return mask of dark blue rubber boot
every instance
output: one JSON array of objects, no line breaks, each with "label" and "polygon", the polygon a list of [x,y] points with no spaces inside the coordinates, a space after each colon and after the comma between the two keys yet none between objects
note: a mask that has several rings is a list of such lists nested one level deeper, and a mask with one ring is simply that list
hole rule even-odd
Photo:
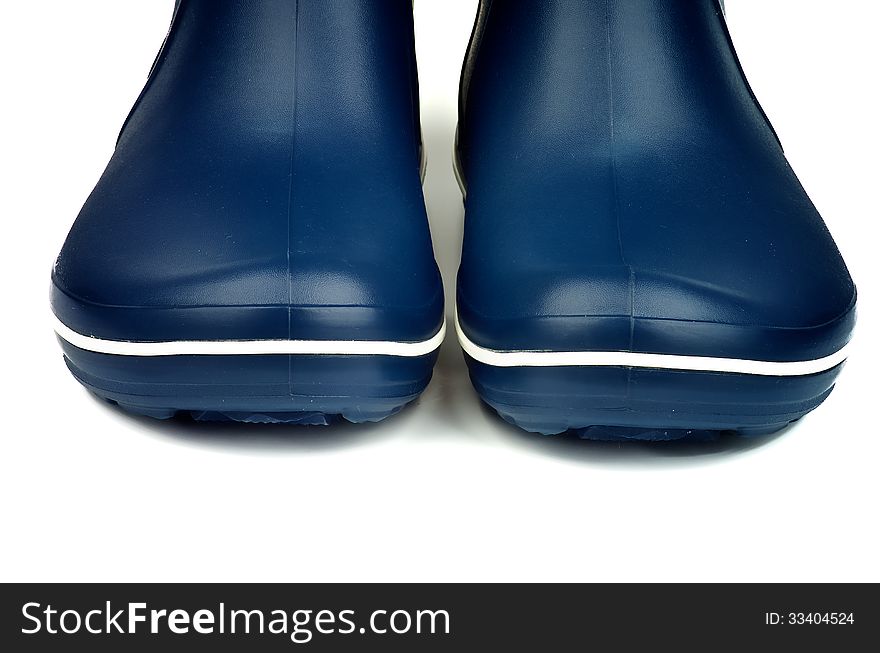
[{"label": "dark blue rubber boot", "polygon": [[527,0],[513,2],[483,0],[463,76],[457,164],[466,194],[465,242],[458,282],[457,327],[477,391],[506,419],[530,431],[552,434],[574,429],[589,438],[640,439],[705,438],[729,431],[750,435],[775,432],[819,405],[828,395],[842,366],[855,320],[855,287],[828,230],[789,166],[773,130],[749,88],[731,43],[718,0]]},{"label": "dark blue rubber boot", "polygon": [[52,274],[52,307],[67,364],[78,380],[97,394],[133,412],[164,418],[186,412],[199,419],[325,424],[339,415],[354,422],[382,420],[416,397],[428,384],[444,330],[442,285],[433,254],[420,181],[422,160],[411,0],[260,0],[179,0],[167,39],[143,92],[122,131],[115,155],[72,229]]}]

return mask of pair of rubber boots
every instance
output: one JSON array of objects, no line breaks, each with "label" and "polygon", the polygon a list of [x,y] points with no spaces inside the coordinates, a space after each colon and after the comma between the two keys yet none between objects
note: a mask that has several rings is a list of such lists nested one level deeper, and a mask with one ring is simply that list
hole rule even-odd
[{"label": "pair of rubber boots", "polygon": [[[485,0],[481,5],[463,73],[456,164],[466,198],[465,232],[454,321],[476,390],[503,418],[527,430],[550,434],[573,430],[592,438],[675,439],[732,431],[747,435],[776,432],[826,399],[839,373],[854,324],[855,287],[831,236],[785,159],[777,137],[742,75],[718,0]],[[339,416],[353,422],[380,421],[416,398],[428,384],[446,328],[442,280],[435,262],[420,182],[424,168],[411,0],[179,0],[166,42],[121,135],[114,157],[74,225],[54,269],[51,301],[69,370],[90,390],[128,410],[160,419],[186,413],[197,419],[324,424]]]}]

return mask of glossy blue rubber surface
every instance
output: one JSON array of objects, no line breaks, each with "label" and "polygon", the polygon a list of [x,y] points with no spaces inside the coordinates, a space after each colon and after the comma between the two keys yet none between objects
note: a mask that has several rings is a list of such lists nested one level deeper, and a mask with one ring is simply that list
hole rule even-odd
[{"label": "glossy blue rubber surface", "polygon": [[511,2],[486,0],[465,69],[458,150],[467,194],[463,256],[458,281],[458,311],[463,330],[480,347],[501,350],[625,351],[777,361],[811,360],[836,352],[848,342],[855,322],[855,286],[828,230],[787,162],[773,130],[753,96],[733,51],[720,7],[715,0],[526,0]]},{"label": "glossy blue rubber surface", "polygon": [[[437,335],[443,323],[443,288],[432,247],[421,186],[421,142],[411,0],[260,0],[178,0],[169,33],[144,90],[126,122],[113,157],[70,232],[53,270],[51,303],[56,316],[73,332],[106,340],[156,343],[202,341],[318,341],[354,341],[422,343]],[[436,354],[418,358],[313,356],[174,356],[151,358],[94,354],[63,343],[69,368],[92,391],[132,411],[164,418],[183,411],[199,419],[325,423],[339,415],[353,421],[371,421],[390,415],[425,389]]]},{"label": "glossy blue rubber surface", "polygon": [[443,319],[443,293],[431,243],[420,181],[420,136],[411,1],[405,0],[326,2],[319,0],[180,0],[166,42],[143,93],[127,121],[111,161],[68,236],[53,273],[52,302],[56,316],[77,332],[113,340],[195,340],[264,339],[424,341],[437,334]]},{"label": "glossy blue rubber surface", "polygon": [[[500,352],[619,352],[787,363],[818,360],[838,353],[849,342],[855,322],[856,289],[831,235],[788,163],[774,131],[748,85],[732,45],[720,4],[715,0],[483,0],[463,73],[457,155],[466,197],[464,246],[456,293],[462,333],[478,348]],[[829,393],[840,366],[812,376],[777,377],[639,368],[559,367],[494,368],[469,358],[472,379],[482,398],[506,419],[530,431],[553,433],[574,429],[585,437],[657,439],[704,437],[728,431],[749,434],[773,432],[815,408]]]}]

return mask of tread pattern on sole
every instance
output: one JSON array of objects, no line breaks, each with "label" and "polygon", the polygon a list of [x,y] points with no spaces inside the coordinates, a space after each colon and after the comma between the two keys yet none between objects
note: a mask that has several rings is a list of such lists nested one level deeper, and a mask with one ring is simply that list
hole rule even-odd
[{"label": "tread pattern on sole", "polygon": [[614,426],[597,424],[574,427],[555,425],[549,421],[535,421],[533,417],[523,418],[509,410],[502,409],[488,404],[503,420],[525,431],[547,436],[553,436],[571,433],[584,440],[616,442],[636,441],[647,442],[668,442],[677,441],[710,442],[715,441],[725,436],[754,437],[762,437],[772,435],[786,428],[800,419],[800,417],[784,422],[760,426],[719,429],[675,429],[671,428]]},{"label": "tread pattern on sole", "polygon": [[378,422],[394,415],[417,398],[430,382],[437,353],[422,357],[290,355],[136,357],[97,353],[80,349],[61,339],[66,364],[75,378],[92,393],[130,413],[160,420],[182,417],[200,422],[237,422],[253,424],[296,424],[312,426],[327,426],[343,420],[354,423]]},{"label": "tread pattern on sole", "polygon": [[760,437],[779,432],[817,407],[830,395],[842,365],[822,373],[797,377],[772,377],[725,373],[689,372],[648,368],[602,367],[503,368],[486,365],[466,356],[473,383],[483,401],[507,422],[526,431],[545,435],[574,434],[583,439],[609,441],[711,441],[726,435]]},{"label": "tread pattern on sole", "polygon": [[159,420],[188,419],[197,422],[222,423],[229,422],[251,424],[319,426],[330,426],[345,420],[355,424],[380,422],[398,413],[409,403],[417,396],[405,399],[402,404],[381,409],[368,410],[354,406],[349,409],[344,409],[337,413],[328,413],[317,411],[258,412],[225,410],[194,410],[174,408],[153,408],[121,403],[115,400],[97,396],[128,413]]}]

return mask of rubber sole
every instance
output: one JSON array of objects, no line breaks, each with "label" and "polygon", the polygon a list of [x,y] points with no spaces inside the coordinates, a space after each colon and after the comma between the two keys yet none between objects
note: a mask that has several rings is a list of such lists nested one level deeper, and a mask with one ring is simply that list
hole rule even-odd
[{"label": "rubber sole", "polygon": [[93,393],[128,412],[158,419],[186,416],[199,421],[223,421],[327,425],[342,419],[356,423],[377,422],[393,415],[418,397],[430,381],[438,352],[416,357],[377,355],[300,355],[296,354],[132,356],[100,353],[79,348],[59,336],[66,364],[77,380]]},{"label": "rubber sole", "polygon": [[831,392],[843,363],[820,373],[798,376],[774,376],[609,366],[502,367],[481,363],[465,353],[472,381],[480,397],[505,420],[527,431],[549,435],[573,431],[581,438],[600,440],[706,440],[730,433],[751,437],[767,435],[780,431],[820,405]]}]

